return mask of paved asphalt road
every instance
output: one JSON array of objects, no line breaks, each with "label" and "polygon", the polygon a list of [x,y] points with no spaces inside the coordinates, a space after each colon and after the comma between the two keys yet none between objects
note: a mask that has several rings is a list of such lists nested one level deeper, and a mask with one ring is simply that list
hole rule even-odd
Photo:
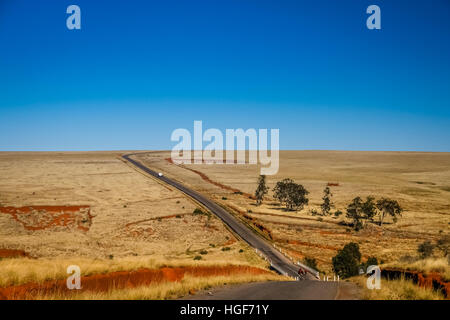
[{"label": "paved asphalt road", "polygon": [[182,298],[182,300],[333,300],[342,298],[340,292],[343,285],[336,282],[327,282],[312,280],[304,280],[302,281],[285,281],[281,282],[277,281],[261,282],[233,285],[224,288],[222,287]]},{"label": "paved asphalt road", "polygon": [[[178,189],[202,204],[231,228],[234,232],[251,246],[265,255],[271,262],[274,269],[281,273],[283,273],[293,277],[298,277],[298,271],[299,267],[294,264],[274,248],[261,237],[256,234],[224,209],[211,200],[175,181],[164,176],[159,176],[159,174],[142,164],[142,163],[131,158],[132,154],[129,154],[121,156],[126,160],[140,169],[162,181]],[[307,274],[309,279],[314,279],[312,275]]]}]

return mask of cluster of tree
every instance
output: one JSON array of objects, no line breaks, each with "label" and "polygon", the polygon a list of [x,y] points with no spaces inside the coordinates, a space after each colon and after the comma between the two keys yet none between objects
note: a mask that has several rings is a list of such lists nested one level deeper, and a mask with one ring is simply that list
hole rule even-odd
[{"label": "cluster of tree", "polygon": [[360,197],[354,198],[351,203],[347,207],[347,212],[346,217],[353,221],[353,226],[355,230],[359,230],[364,227],[367,222],[374,222],[374,218],[379,215],[379,224],[381,227],[386,216],[391,216],[394,222],[396,222],[399,215],[400,217],[403,210],[397,201],[391,199],[385,198],[379,199],[376,203],[374,197],[368,196],[364,202]]},{"label": "cluster of tree", "polygon": [[303,263],[308,266],[316,270],[319,270],[317,265],[317,261],[315,258],[307,257],[306,257],[303,259]]},{"label": "cluster of tree", "polygon": [[[360,197],[355,197],[347,207],[346,217],[352,220],[353,226],[355,230],[359,230],[363,228],[367,222],[374,222],[374,219],[377,215],[379,218],[378,222],[381,227],[386,216],[390,216],[396,223],[398,215],[400,217],[403,210],[397,201],[383,197],[376,202],[374,197],[369,196],[364,200]],[[287,210],[302,210],[304,206],[308,204],[309,201],[307,197],[309,193],[303,185],[295,183],[292,179],[287,179],[277,182],[275,187],[273,188],[274,198],[280,202],[280,204],[285,205]],[[332,200],[333,194],[328,186],[323,190],[324,194],[322,198],[321,211],[321,215],[331,215],[334,204]],[[255,192],[255,196],[258,206],[262,203],[264,196],[268,193],[269,188],[266,184],[266,177],[263,175],[259,175],[258,184]],[[336,210],[333,215],[338,216],[342,214],[341,210]],[[318,214],[317,210],[312,210],[312,214]]]},{"label": "cluster of tree", "polygon": [[361,254],[359,250],[359,244],[351,242],[346,244],[343,249],[339,250],[336,256],[332,258],[333,271],[342,278],[346,278],[360,274],[361,269],[364,273],[370,265],[378,265],[378,260],[374,257],[369,257],[366,262],[361,263]]},{"label": "cluster of tree", "polygon": [[[296,183],[291,179],[284,179],[284,180],[277,182],[275,187],[273,188],[274,198],[280,202],[280,204],[285,205],[287,210],[301,210],[304,206],[308,204],[308,200],[307,195],[310,193],[301,185]],[[269,189],[266,184],[266,179],[264,175],[260,175],[258,181],[258,185],[255,194],[257,205],[261,204],[264,197],[268,192]]]}]

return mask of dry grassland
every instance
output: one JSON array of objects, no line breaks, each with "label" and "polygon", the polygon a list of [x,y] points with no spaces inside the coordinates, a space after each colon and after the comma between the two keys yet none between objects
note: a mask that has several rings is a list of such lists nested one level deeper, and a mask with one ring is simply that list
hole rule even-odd
[{"label": "dry grassland", "polygon": [[[215,216],[193,215],[193,211],[198,205],[173,188],[168,187],[144,175],[119,159],[118,152],[13,153],[1,152],[0,160],[0,286],[16,285],[28,282],[36,282],[67,277],[66,269],[69,264],[80,265],[83,275],[141,268],[153,268],[165,265],[189,265],[193,263],[211,265],[235,264],[267,267],[266,263],[255,254],[253,250],[233,236]],[[8,255],[23,257],[11,259]],[[195,257],[201,257],[201,261],[194,261]],[[232,248],[223,252],[224,247]]]},{"label": "dry grassland", "polygon": [[[135,157],[151,167],[179,180],[197,190],[207,194],[233,211],[248,215],[271,232],[274,242],[296,259],[312,257],[317,259],[319,268],[327,273],[331,273],[331,259],[337,251],[350,241],[359,243],[363,256],[374,256],[385,262],[393,262],[406,255],[414,256],[419,243],[427,240],[434,241],[444,235],[448,235],[450,228],[450,153],[393,152],[302,151],[280,151],[280,169],[277,175],[267,177],[268,184],[272,189],[276,182],[284,178],[290,178],[304,185],[310,192],[310,203],[304,210],[297,212],[287,212],[271,199],[272,191],[261,206],[255,206],[255,202],[245,194],[254,194],[259,169],[257,165],[218,164],[197,164],[177,166],[167,161],[171,153],[162,151],[142,154]],[[388,219],[382,228],[372,223],[364,231],[356,232],[341,223],[345,221],[345,209],[348,203],[356,196],[364,197],[369,196],[396,198],[404,209],[403,216],[395,225]],[[340,218],[315,216],[310,214],[311,208],[319,211],[324,187],[330,183],[335,208],[344,212]],[[229,189],[239,189],[244,194],[238,194]]]}]

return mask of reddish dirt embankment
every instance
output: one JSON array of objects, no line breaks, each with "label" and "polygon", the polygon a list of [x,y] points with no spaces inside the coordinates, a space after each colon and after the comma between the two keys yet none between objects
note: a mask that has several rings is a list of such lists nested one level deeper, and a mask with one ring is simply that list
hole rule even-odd
[{"label": "reddish dirt embankment", "polygon": [[33,299],[37,293],[41,296],[53,294],[66,295],[70,297],[70,293],[76,293],[82,291],[107,292],[112,289],[118,289],[131,288],[165,282],[175,282],[180,281],[187,275],[198,277],[223,276],[230,276],[238,274],[247,274],[256,275],[269,273],[269,271],[255,267],[245,266],[200,266],[198,267],[184,267],[153,269],[141,269],[134,271],[125,271],[81,277],[81,284],[82,288],[79,290],[68,290],[66,284],[66,280],[55,280],[47,281],[41,284],[35,283],[30,283],[22,285],[0,288],[0,299],[14,299],[18,300],[29,299]]},{"label": "reddish dirt embankment", "polygon": [[0,249],[0,258],[12,258],[25,257],[29,257],[28,253],[22,250],[6,249]]},{"label": "reddish dirt embankment", "polygon": [[84,231],[88,231],[92,223],[92,216],[90,212],[90,206],[84,205],[82,206],[36,206],[14,207],[0,207],[0,213],[11,215],[13,219],[21,224],[27,230],[35,231],[39,230],[58,229],[78,229]]},{"label": "reddish dirt embankment", "polygon": [[420,272],[414,271],[409,271],[398,269],[383,269],[381,272],[382,277],[389,279],[399,279],[403,277],[406,279],[411,280],[415,283],[421,287],[430,288],[441,292],[448,299],[450,299],[450,282],[444,281],[438,273],[431,273],[425,274]]},{"label": "reddish dirt embankment", "polygon": [[[230,191],[236,194],[239,194],[247,198],[249,198],[255,200],[256,198],[252,195],[248,193],[245,193],[236,188],[222,184],[222,183],[215,181],[211,179],[205,174],[203,172],[183,166],[179,165],[179,166],[183,168],[191,171],[199,175],[203,180],[216,186],[224,190]],[[174,163],[171,158],[166,158],[165,160],[172,164],[174,164]]]}]

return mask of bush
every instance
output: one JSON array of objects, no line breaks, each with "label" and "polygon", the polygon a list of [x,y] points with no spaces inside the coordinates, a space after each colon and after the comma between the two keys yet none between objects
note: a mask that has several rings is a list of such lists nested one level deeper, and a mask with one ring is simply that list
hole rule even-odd
[{"label": "bush", "polygon": [[436,248],[440,250],[444,255],[444,256],[448,256],[450,251],[450,236],[446,235],[447,236],[443,236],[437,240],[436,244]]},{"label": "bush", "polygon": [[244,251],[245,250],[241,249],[240,248],[239,253],[243,253]]},{"label": "bush", "polygon": [[193,212],[193,214],[194,216],[199,215],[204,215],[209,217],[211,214],[209,212],[205,212],[200,209],[201,208],[196,208]]},{"label": "bush", "polygon": [[417,250],[421,257],[422,258],[424,259],[429,257],[432,255],[434,247],[431,243],[430,241],[425,241],[419,245]]},{"label": "bush", "polygon": [[316,270],[318,270],[317,263],[316,259],[314,258],[305,257],[303,261],[304,264]]},{"label": "bush", "polygon": [[222,197],[222,200],[227,200],[227,197]]},{"label": "bush", "polygon": [[372,265],[378,265],[378,261],[376,257],[369,257],[365,263],[361,264],[361,266],[365,272],[367,272],[367,268]]},{"label": "bush", "polygon": [[200,253],[201,255],[205,255],[209,253],[208,252],[207,250],[201,250]]},{"label": "bush", "polygon": [[232,249],[229,247],[224,247],[220,250],[224,251],[228,251]]},{"label": "bush", "polygon": [[196,260],[200,260],[203,258],[200,256],[196,256],[192,259]]},{"label": "bush", "polygon": [[200,208],[196,208],[195,210],[194,208],[193,215],[201,215],[205,214]]},{"label": "bush", "polygon": [[378,261],[376,257],[369,257],[366,262],[367,267],[368,266],[373,265],[378,265]]},{"label": "bush", "polygon": [[343,212],[339,210],[337,210],[334,212],[334,216],[339,217],[341,215],[342,215]]},{"label": "bush", "polygon": [[358,275],[359,268],[361,256],[359,249],[359,245],[352,242],[345,245],[343,249],[339,250],[336,256],[332,258],[333,271],[341,277],[346,278],[353,276]]}]

